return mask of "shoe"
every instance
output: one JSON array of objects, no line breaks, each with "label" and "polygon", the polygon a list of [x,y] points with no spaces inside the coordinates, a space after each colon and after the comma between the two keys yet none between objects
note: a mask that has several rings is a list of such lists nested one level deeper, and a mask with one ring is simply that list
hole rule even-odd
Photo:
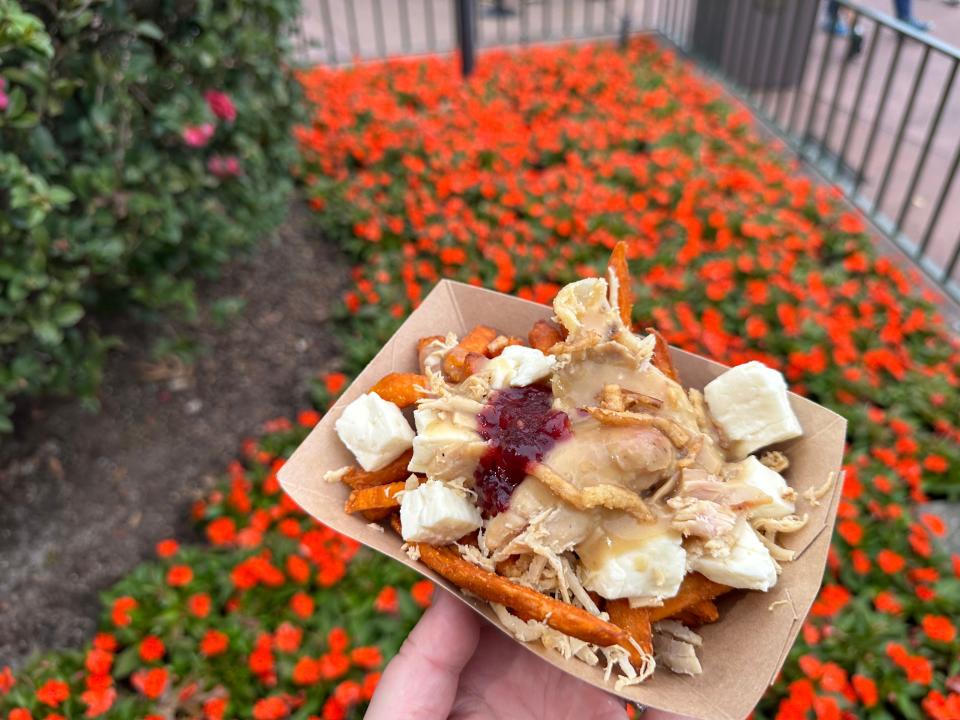
[{"label": "shoe", "polygon": [[933,28],[932,23],[922,21],[916,18],[908,18],[903,20],[903,22],[920,32],[930,32]]},{"label": "shoe", "polygon": [[822,25],[823,31],[838,37],[847,37],[850,31],[849,27],[840,19],[831,20],[827,18]]}]

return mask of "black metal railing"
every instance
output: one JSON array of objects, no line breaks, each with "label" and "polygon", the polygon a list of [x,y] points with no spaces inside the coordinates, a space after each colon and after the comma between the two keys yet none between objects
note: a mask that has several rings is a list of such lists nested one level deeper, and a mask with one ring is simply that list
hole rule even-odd
[{"label": "black metal railing", "polygon": [[303,0],[303,15],[296,41],[300,61],[339,65],[398,56],[461,52],[465,66],[470,67],[477,49],[581,39],[614,37],[626,31],[624,24],[633,14],[633,6],[644,4],[644,0]]},{"label": "black metal railing", "polygon": [[958,49],[891,17],[848,0],[835,3],[847,34],[824,32],[824,4],[818,0],[305,0],[299,43],[302,61],[339,65],[387,57],[459,52],[465,75],[472,71],[477,49],[559,41],[618,37],[623,41],[633,32],[654,32],[688,56],[745,102],[765,124],[827,181],[834,183],[899,250],[907,254],[954,300],[960,302],[960,183],[955,182],[960,166],[960,91],[954,87],[960,58]]}]

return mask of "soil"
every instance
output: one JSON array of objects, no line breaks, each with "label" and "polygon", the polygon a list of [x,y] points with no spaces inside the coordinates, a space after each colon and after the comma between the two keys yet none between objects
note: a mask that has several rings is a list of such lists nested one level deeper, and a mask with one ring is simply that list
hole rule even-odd
[{"label": "soil", "polygon": [[[263,421],[305,407],[309,380],[336,361],[328,314],[348,277],[346,262],[310,228],[309,210],[295,202],[284,226],[249,257],[232,262],[220,278],[199,287],[203,310],[199,323],[160,328],[129,322],[117,332],[123,344],[108,360],[100,397],[102,408],[94,414],[75,401],[35,405],[14,439],[4,439],[0,453],[0,665],[20,666],[34,651],[81,646],[93,635],[100,610],[97,595],[153,554],[155,542],[170,536],[193,540],[188,506],[213,483],[244,438],[257,432]],[[171,331],[200,349],[192,363],[158,362],[153,349],[157,336]],[[211,306],[223,297],[244,297],[244,307],[228,321],[219,323]]]}]

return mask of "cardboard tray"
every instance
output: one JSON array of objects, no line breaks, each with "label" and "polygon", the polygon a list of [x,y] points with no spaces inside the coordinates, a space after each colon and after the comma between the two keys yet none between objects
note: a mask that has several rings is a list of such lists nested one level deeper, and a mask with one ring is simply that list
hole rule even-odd
[{"label": "cardboard tray", "polygon": [[[797,552],[797,559],[785,565],[778,584],[769,592],[734,592],[718,600],[721,621],[698,629],[704,640],[699,652],[704,674],[695,677],[679,676],[662,667],[643,684],[627,687],[618,695],[633,702],[705,720],[740,720],[747,716],[776,677],[820,588],[841,491],[839,481],[817,507],[798,500],[799,512],[810,512],[810,521],[804,529],[781,539],[784,546]],[[391,371],[418,371],[416,341],[421,337],[453,331],[461,336],[476,324],[489,324],[505,334],[525,337],[534,321],[553,315],[549,307],[464,284],[442,280],[349,387],[282,468],[278,477],[285,491],[318,521],[408,566],[453,593],[499,628],[504,629],[486,604],[462,596],[453,585],[401,551],[401,540],[394,533],[374,531],[363,517],[344,514],[343,506],[349,490],[341,484],[322,481],[323,473],[355,462],[335,434],[334,423],[344,407]],[[789,400],[804,430],[804,436],[781,446],[791,461],[786,480],[799,492],[822,485],[831,472],[840,470],[844,445],[846,419],[793,393]],[[671,349],[672,358],[686,387],[701,388],[727,367],[687,352]],[[567,660],[536,643],[524,645],[548,662],[585,681],[613,693],[612,683],[603,682],[602,670],[572,659]]]}]

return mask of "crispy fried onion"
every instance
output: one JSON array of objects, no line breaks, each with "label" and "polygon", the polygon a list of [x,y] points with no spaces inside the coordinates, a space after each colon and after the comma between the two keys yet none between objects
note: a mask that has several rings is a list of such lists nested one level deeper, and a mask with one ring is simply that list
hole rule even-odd
[{"label": "crispy fried onion", "polygon": [[842,470],[839,475],[835,472],[831,472],[825,481],[820,486],[808,489],[801,494],[801,497],[815,507],[821,505],[820,500],[830,492],[838,478],[842,482],[844,474]]},{"label": "crispy fried onion", "polygon": [[[797,556],[795,552],[776,544],[771,538],[764,534],[757,533],[757,536],[766,547],[770,553],[771,557],[777,562],[781,561],[786,562],[792,561]],[[779,564],[777,568],[779,574],[780,569]]]},{"label": "crispy fried onion", "polygon": [[759,532],[771,537],[777,533],[791,533],[796,532],[805,527],[809,519],[809,515],[805,513],[802,517],[797,515],[789,515],[782,518],[755,518],[752,522],[753,528]]},{"label": "crispy fried onion", "polygon": [[556,495],[579,510],[587,510],[592,508],[601,507],[613,510],[622,510],[632,515],[642,522],[652,522],[655,518],[642,498],[637,494],[621,486],[602,484],[579,489],[544,464],[536,464],[529,470],[529,474],[541,481]]},{"label": "crispy fried onion", "polygon": [[599,404],[601,408],[613,411],[620,412],[631,410],[635,407],[642,406],[657,409],[663,406],[663,401],[659,398],[623,388],[616,384],[605,384],[599,394]]},{"label": "crispy fried onion", "polygon": [[614,411],[599,407],[588,407],[584,410],[601,423],[616,426],[632,426],[653,427],[662,433],[678,448],[685,448],[691,440],[690,434],[678,424],[666,418],[638,412]]},{"label": "crispy fried onion", "polygon": [[781,473],[789,468],[790,462],[786,455],[780,451],[773,450],[762,453],[759,457],[760,462],[767,467],[776,472]]}]

